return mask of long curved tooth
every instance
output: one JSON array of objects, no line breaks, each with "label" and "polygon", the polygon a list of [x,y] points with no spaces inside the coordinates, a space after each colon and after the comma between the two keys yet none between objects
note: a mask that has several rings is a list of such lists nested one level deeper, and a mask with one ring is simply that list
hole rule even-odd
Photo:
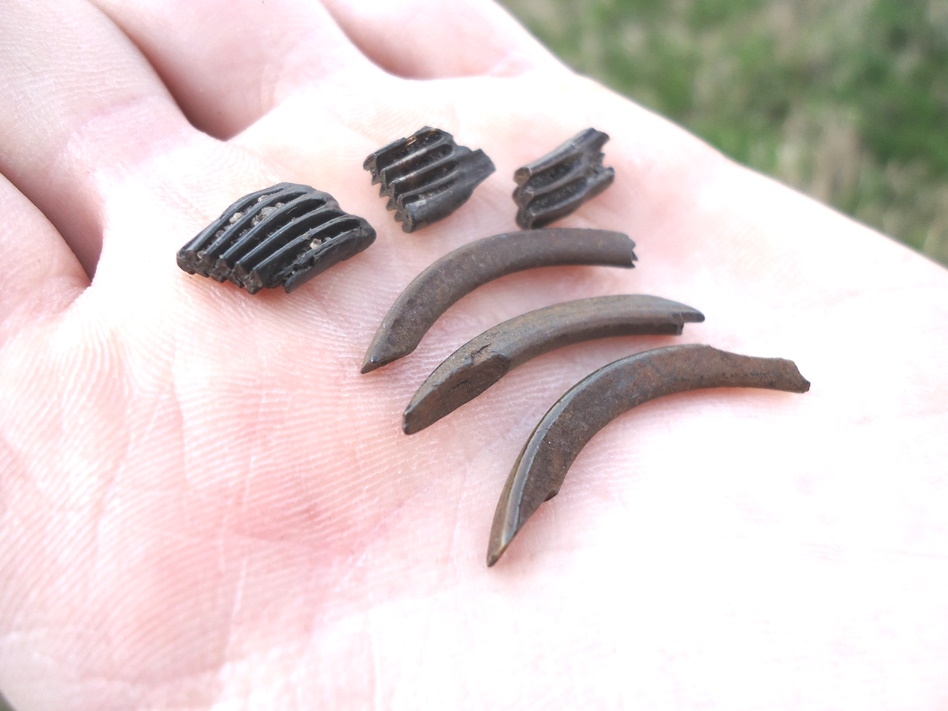
[{"label": "long curved tooth", "polygon": [[680,335],[685,322],[703,322],[704,316],[692,307],[659,297],[646,295],[617,295],[575,300],[535,310],[508,320],[486,331],[465,344],[438,366],[418,389],[404,412],[403,429],[406,434],[413,434],[427,427],[485,391],[512,369],[548,351],[592,339],[629,335]]},{"label": "long curved tooth", "polygon": [[434,323],[450,306],[475,289],[495,279],[516,272],[540,267],[568,265],[601,265],[631,268],[636,258],[633,251],[634,243],[623,233],[603,230],[559,228],[506,233],[481,239],[456,249],[432,264],[414,279],[397,299],[381,323],[366,353],[361,372],[367,373],[411,353]]},{"label": "long curved tooth", "polygon": [[640,404],[670,394],[697,389],[723,387],[752,387],[802,393],[809,390],[810,383],[802,376],[794,363],[784,359],[745,356],[718,350],[706,345],[682,345],[647,351],[614,362],[592,373],[565,393],[543,417],[527,441],[505,484],[493,520],[487,554],[487,565],[491,566],[498,560],[519,530],[540,505],[557,494],[570,466],[588,441],[616,417]]}]

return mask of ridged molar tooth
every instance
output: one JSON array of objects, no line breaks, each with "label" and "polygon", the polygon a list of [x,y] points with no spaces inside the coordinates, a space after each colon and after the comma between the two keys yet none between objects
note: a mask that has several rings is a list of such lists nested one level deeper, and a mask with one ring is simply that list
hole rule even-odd
[{"label": "ridged molar tooth", "polygon": [[242,197],[177,253],[177,264],[186,272],[209,277],[220,282],[228,280],[251,293],[282,285],[288,293],[331,266],[364,250],[375,241],[376,232],[363,218],[345,213],[332,196],[308,186],[290,183],[281,183]]},{"label": "ridged molar tooth", "polygon": [[614,181],[614,169],[602,166],[603,155],[602,146],[610,139],[608,135],[593,128],[588,128],[562,144],[547,155],[520,168],[515,172],[514,177],[517,187],[512,196],[518,207],[516,222],[522,229],[530,229],[544,226],[573,212],[590,199],[604,191]]},{"label": "ridged molar tooth", "polygon": [[362,166],[371,174],[373,184],[380,184],[380,196],[388,197],[386,209],[395,211],[395,219],[402,224],[403,232],[412,232],[450,215],[472,196],[473,190],[495,170],[494,164],[482,150],[473,150],[456,144],[451,134],[436,128],[424,127],[411,136],[397,140],[369,155]]}]

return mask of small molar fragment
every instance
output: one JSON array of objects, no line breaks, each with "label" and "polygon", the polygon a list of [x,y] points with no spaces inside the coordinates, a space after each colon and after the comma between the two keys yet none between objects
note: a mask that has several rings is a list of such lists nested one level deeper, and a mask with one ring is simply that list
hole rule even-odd
[{"label": "small molar fragment", "polygon": [[344,212],[332,196],[306,185],[282,183],[247,195],[233,204],[216,220],[178,251],[177,264],[185,272],[212,278],[220,282],[227,280],[251,293],[282,285],[286,292],[291,292],[316,275],[368,248],[375,241],[376,231],[362,218]]},{"label": "small molar fragment", "polygon": [[602,166],[603,155],[601,148],[609,138],[607,134],[589,127],[570,139],[545,156],[518,169],[513,176],[517,186],[512,196],[518,208],[516,222],[523,229],[530,229],[544,226],[575,211],[585,202],[604,191],[614,181],[614,169]]},{"label": "small molar fragment", "polygon": [[400,139],[370,154],[362,166],[372,175],[372,184],[380,184],[380,196],[388,196],[387,209],[395,211],[395,219],[402,224],[403,231],[409,233],[450,215],[470,198],[475,188],[495,170],[494,164],[481,149],[475,151],[456,144],[451,134],[437,128],[425,127],[408,137]]}]

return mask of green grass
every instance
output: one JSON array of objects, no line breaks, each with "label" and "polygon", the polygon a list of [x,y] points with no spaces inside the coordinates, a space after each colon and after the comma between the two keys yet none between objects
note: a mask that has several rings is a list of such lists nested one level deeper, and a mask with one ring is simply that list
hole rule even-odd
[{"label": "green grass", "polygon": [[948,265],[948,2],[941,0],[543,0],[501,0],[566,63],[685,126],[737,160],[792,185]]}]

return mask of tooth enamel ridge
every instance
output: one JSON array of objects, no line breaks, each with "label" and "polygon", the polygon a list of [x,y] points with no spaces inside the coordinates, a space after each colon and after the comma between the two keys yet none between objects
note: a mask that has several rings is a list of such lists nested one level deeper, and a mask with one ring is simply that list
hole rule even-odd
[{"label": "tooth enamel ridge", "polygon": [[424,127],[409,137],[400,139],[372,153],[365,159],[363,167],[371,174],[373,184],[380,185],[380,196],[388,197],[387,210],[395,210],[395,219],[402,224],[403,231],[409,233],[450,215],[470,198],[475,188],[495,170],[494,164],[482,150],[473,150],[456,144],[451,134],[437,128]]},{"label": "tooth enamel ridge", "polygon": [[177,264],[186,272],[208,277],[220,282],[229,281],[251,293],[280,285],[289,293],[326,269],[363,251],[375,241],[376,232],[363,218],[345,213],[332,196],[309,186],[291,183],[281,183],[240,198],[177,253]]}]

